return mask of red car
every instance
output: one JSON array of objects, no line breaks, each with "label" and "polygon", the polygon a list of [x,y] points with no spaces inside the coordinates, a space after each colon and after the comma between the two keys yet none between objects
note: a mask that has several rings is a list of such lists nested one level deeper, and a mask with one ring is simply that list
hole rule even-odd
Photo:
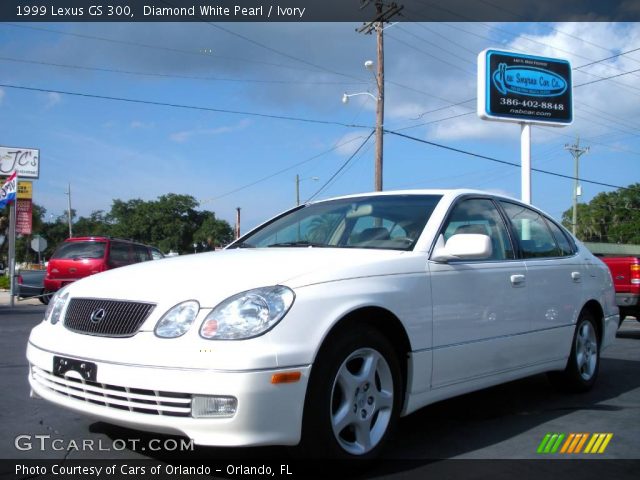
[{"label": "red car", "polygon": [[46,275],[44,279],[44,287],[47,292],[54,292],[68,284],[82,278],[111,269],[153,259],[152,252],[152,247],[126,240],[107,237],[75,237],[66,240],[60,244],[49,261]]}]

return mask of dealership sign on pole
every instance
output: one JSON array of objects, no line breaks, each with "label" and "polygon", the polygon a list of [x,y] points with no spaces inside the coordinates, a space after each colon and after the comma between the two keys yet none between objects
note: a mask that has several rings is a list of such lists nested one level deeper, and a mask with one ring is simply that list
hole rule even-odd
[{"label": "dealership sign on pole", "polygon": [[571,65],[567,60],[528,55],[505,51],[486,49],[478,54],[477,112],[479,117],[485,120],[521,123],[521,199],[527,203],[531,203],[531,125],[536,124],[561,127],[573,123],[573,106]]},{"label": "dealership sign on pole", "polygon": [[478,114],[483,118],[489,120],[536,123],[547,125],[563,126],[571,123],[573,119],[571,73],[570,63],[566,60],[534,56],[488,49],[480,53],[478,59]]}]

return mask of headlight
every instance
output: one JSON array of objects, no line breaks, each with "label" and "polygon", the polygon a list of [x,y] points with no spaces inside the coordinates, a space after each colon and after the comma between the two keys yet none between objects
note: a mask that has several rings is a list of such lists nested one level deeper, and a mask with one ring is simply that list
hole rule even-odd
[{"label": "headlight", "polygon": [[228,298],[212,310],[207,316],[200,329],[200,335],[207,339],[232,340],[251,338],[263,334],[277,324],[286,314],[294,301],[295,295],[291,289],[283,286],[271,286],[247,291]]},{"label": "headlight", "polygon": [[194,300],[190,300],[181,303],[170,309],[160,320],[157,324],[155,330],[156,335],[163,338],[175,338],[180,336],[187,332],[197,315],[199,310],[199,303]]},{"label": "headlight", "polygon": [[57,324],[60,319],[63,310],[66,304],[69,295],[68,291],[61,289],[56,292],[50,300],[45,313],[45,321],[49,321],[53,325]]}]

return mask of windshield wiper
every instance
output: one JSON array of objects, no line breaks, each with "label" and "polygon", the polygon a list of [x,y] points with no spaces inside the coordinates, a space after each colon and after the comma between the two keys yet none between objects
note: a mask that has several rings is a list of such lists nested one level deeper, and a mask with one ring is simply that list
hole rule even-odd
[{"label": "windshield wiper", "polygon": [[240,242],[229,247],[229,249],[240,248],[257,248],[253,245],[245,242]]},{"label": "windshield wiper", "polygon": [[268,245],[268,247],[329,247],[329,245],[301,240],[300,241],[286,242],[276,243]]}]

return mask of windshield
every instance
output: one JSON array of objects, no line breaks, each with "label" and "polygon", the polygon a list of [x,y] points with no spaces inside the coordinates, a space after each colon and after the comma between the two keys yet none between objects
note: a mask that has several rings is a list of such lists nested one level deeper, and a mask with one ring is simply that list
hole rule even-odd
[{"label": "windshield", "polygon": [[99,259],[104,257],[106,242],[86,241],[88,242],[71,242],[63,243],[53,254],[52,259],[74,259],[78,258],[87,259]]},{"label": "windshield", "polygon": [[375,197],[363,197],[333,200],[309,205],[285,214],[259,229],[250,233],[228,248],[303,247],[370,248],[375,249],[412,250],[441,196],[437,195],[383,195]]}]

